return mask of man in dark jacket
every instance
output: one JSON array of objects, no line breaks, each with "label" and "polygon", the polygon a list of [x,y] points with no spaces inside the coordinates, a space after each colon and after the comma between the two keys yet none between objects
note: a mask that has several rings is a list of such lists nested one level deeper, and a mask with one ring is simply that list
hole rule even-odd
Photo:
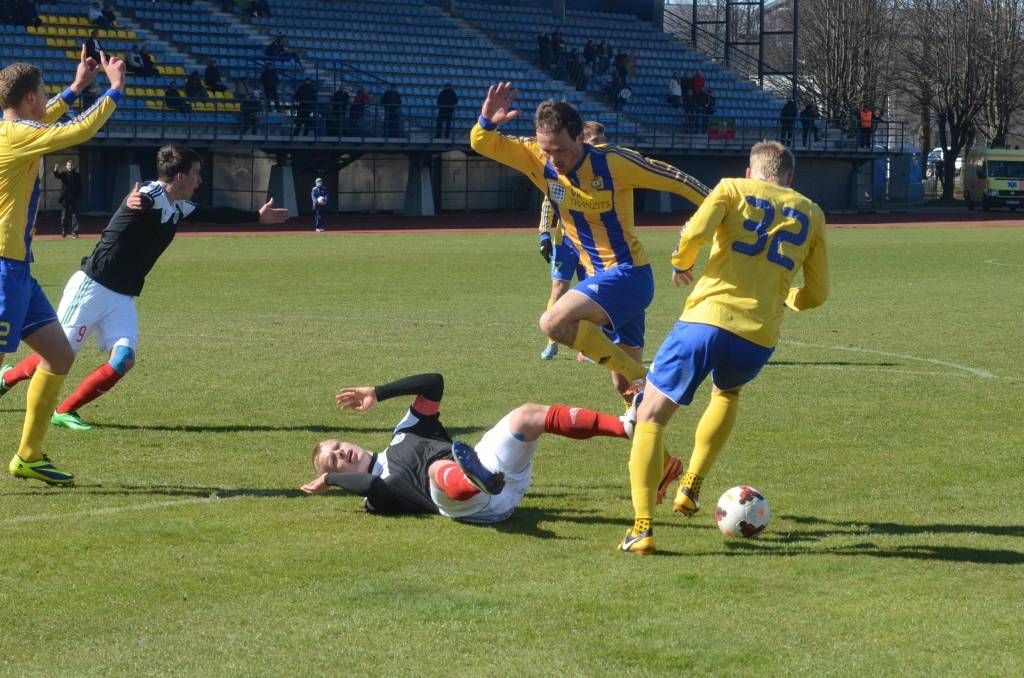
[{"label": "man in dark jacket", "polygon": [[316,87],[308,77],[295,91],[294,95],[294,99],[297,104],[297,112],[296,133],[298,136],[300,129],[302,135],[305,136],[311,131],[314,119],[314,115],[317,98],[317,91]]},{"label": "man in dark jacket", "polygon": [[451,139],[451,134],[452,122],[455,108],[458,102],[458,97],[451,83],[445,85],[443,90],[439,93],[436,100],[438,108],[435,134],[435,138],[442,138],[442,127],[444,130],[444,137]]},{"label": "man in dark jacket", "polygon": [[393,85],[389,83],[388,90],[381,96],[381,103],[384,109],[385,131],[385,137],[394,137],[401,136],[400,113],[401,101],[401,97]]},{"label": "man in dark jacket", "polygon": [[227,90],[227,86],[222,82],[219,68],[214,60],[210,59],[208,62],[204,72],[204,81],[208,90],[212,92],[222,92]]},{"label": "man in dark jacket", "polygon": [[278,74],[274,67],[273,63],[267,62],[261,74],[259,79],[264,91],[265,98],[269,106],[273,106],[275,110],[279,110],[278,95]]},{"label": "man in dark jacket", "polygon": [[785,146],[793,146],[794,129],[797,116],[797,106],[793,100],[788,100],[784,106],[780,115],[781,141]]},{"label": "man in dark jacket", "polygon": [[82,189],[81,175],[75,168],[73,160],[68,160],[65,164],[65,171],[60,171],[59,165],[55,164],[53,168],[53,174],[61,183],[59,202],[61,209],[60,231],[62,238],[66,237],[68,227],[71,226],[72,238],[78,238],[79,224],[78,212]]}]

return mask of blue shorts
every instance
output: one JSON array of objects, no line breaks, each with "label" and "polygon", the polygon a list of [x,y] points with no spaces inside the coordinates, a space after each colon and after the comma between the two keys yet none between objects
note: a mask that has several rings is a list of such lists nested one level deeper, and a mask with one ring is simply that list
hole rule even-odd
[{"label": "blue shorts", "polygon": [[0,353],[14,353],[18,348],[20,341],[42,327],[57,320],[56,314],[48,299],[37,282],[31,275],[29,263],[0,258]]},{"label": "blue shorts", "polygon": [[580,280],[586,279],[586,270],[579,262],[579,254],[572,245],[565,242],[563,244],[553,245],[551,265],[551,280],[567,282],[572,280],[574,275]]},{"label": "blue shorts", "polygon": [[585,295],[599,305],[605,312],[611,321],[610,325],[603,328],[604,332],[613,342],[632,347],[644,347],[645,311],[653,299],[654,291],[654,279],[650,264],[638,267],[621,266],[597,273],[585,279],[572,289]]},{"label": "blue shorts", "polygon": [[678,321],[660,347],[648,371],[647,382],[678,405],[690,405],[697,389],[710,372],[714,385],[721,390],[731,390],[742,386],[755,378],[773,353],[774,348],[766,348],[742,338],[726,330],[710,325]]}]

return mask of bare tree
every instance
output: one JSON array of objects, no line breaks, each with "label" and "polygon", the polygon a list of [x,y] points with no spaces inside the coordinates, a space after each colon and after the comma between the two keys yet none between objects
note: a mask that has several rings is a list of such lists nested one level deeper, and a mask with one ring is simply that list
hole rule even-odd
[{"label": "bare tree", "polygon": [[1010,121],[1014,114],[1024,108],[1024,24],[1024,3],[1020,0],[985,0],[983,22],[990,27],[990,39],[978,47],[985,52],[986,58],[984,66],[985,76],[983,83],[985,103],[980,126],[981,130],[992,146],[1005,146],[1010,129]]},{"label": "bare tree", "polygon": [[988,0],[906,0],[906,14],[909,19],[907,32],[902,44],[902,81],[904,89],[914,99],[929,108],[937,125],[940,144],[944,152],[943,175],[943,198],[952,198],[954,189],[955,161],[962,151],[973,143],[979,121],[985,106],[984,86],[986,75],[985,64],[988,59],[985,45],[992,27],[986,24]]},{"label": "bare tree", "polygon": [[901,17],[895,0],[863,0],[856,2],[841,0],[804,0],[800,5],[801,47],[801,88],[818,99],[827,118],[847,120],[865,104],[874,109],[884,102],[893,89],[893,61],[898,52]]}]

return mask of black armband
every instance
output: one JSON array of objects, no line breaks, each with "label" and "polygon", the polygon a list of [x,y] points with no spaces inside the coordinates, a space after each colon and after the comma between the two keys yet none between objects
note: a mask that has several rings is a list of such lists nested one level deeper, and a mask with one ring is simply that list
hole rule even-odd
[{"label": "black armband", "polygon": [[411,395],[422,396],[431,401],[438,402],[442,400],[444,388],[443,376],[438,373],[429,373],[411,376],[375,387],[378,402],[400,396]]}]

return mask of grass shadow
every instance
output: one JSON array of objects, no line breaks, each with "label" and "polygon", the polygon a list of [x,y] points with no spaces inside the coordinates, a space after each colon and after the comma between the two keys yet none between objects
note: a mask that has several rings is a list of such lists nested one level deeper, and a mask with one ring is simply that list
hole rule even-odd
[{"label": "grass shadow", "polygon": [[872,537],[977,534],[1001,537],[1024,537],[1024,525],[931,524],[911,525],[888,522],[834,521],[807,516],[779,515],[777,519],[790,521],[805,527],[787,532],[767,532],[755,540],[726,540],[724,549],[690,555],[703,556],[743,556],[747,555],[788,557],[829,555],[911,559],[983,564],[1016,565],[1024,564],[1024,552],[1000,548],[995,549],[924,544],[881,545],[872,541],[823,547],[814,546],[817,542],[836,537]]},{"label": "grass shadow", "polygon": [[[97,429],[130,430],[164,432],[199,433],[242,433],[291,432],[314,433],[337,433],[352,432],[373,434],[378,433],[393,433],[393,427],[363,426],[331,426],[320,424],[301,424],[280,426],[268,425],[235,424],[217,425],[191,425],[131,424],[89,422]],[[469,427],[450,427],[446,429],[453,437],[480,432],[488,429],[473,426]]]}]

